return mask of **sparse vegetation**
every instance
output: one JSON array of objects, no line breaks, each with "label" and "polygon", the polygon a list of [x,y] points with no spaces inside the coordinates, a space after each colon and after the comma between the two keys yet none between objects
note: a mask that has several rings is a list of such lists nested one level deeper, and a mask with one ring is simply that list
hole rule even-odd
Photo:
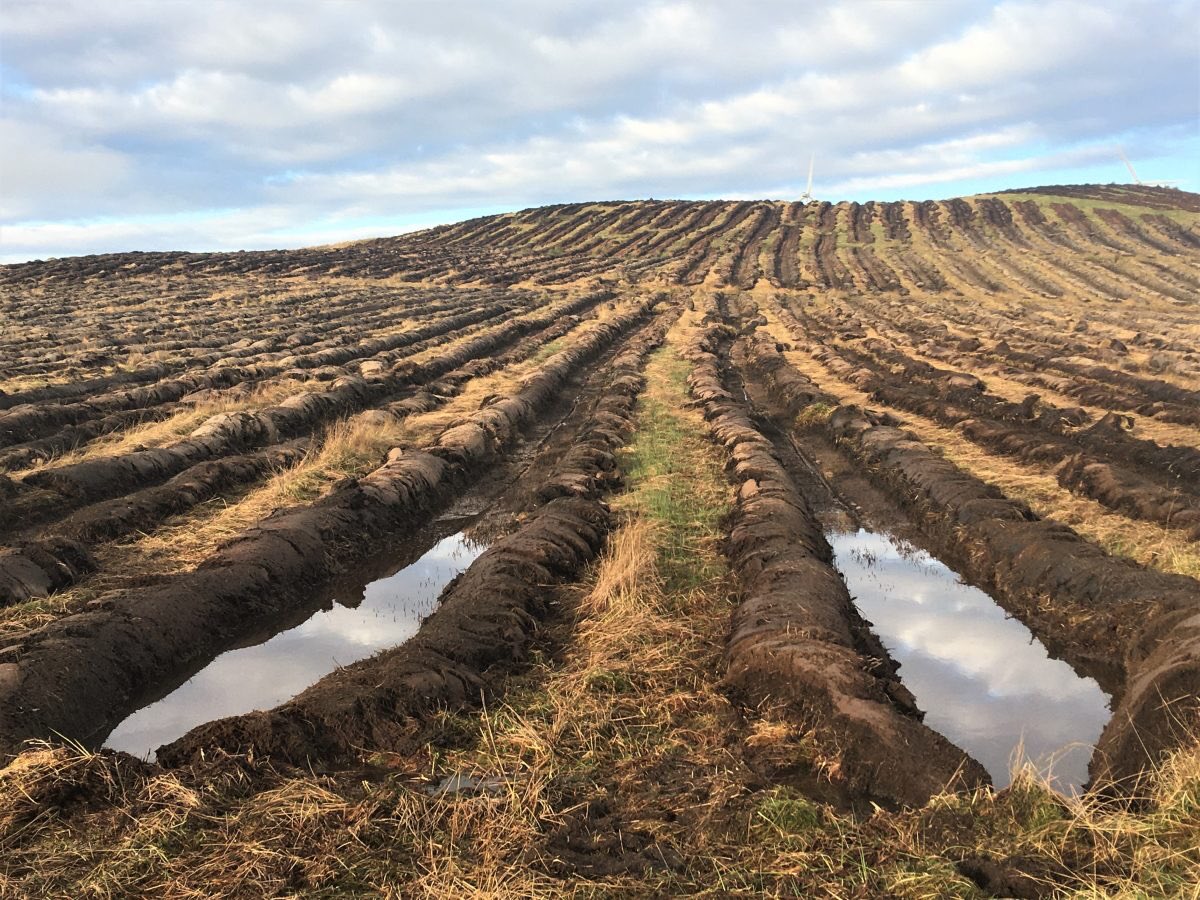
[{"label": "sparse vegetation", "polygon": [[[1186,612],[1200,595],[1200,369],[1194,357],[1198,200],[1180,191],[1080,186],[928,203],[600,203],[529,210],[389,239],[296,251],[91,257],[3,267],[1,313],[22,310],[0,337],[0,636],[0,896],[899,896],[1200,896],[1200,719]],[[884,721],[928,738],[888,646],[859,618],[823,543],[817,501],[837,502],[852,479],[885,497],[904,528],[954,549],[963,577],[987,587],[1081,673],[1095,662],[1117,697],[1115,722],[1100,738],[1090,791],[1064,796],[1031,764],[999,791],[963,749],[937,744],[966,780],[941,779],[915,803],[895,799],[936,764],[911,760]],[[288,704],[207,723],[166,746],[154,764],[96,746],[106,728],[220,653],[295,626],[333,578],[365,573],[344,607],[374,602],[365,589],[399,537],[419,564],[441,534],[458,527],[492,548],[447,581],[438,610],[408,643],[335,670]],[[824,472],[806,439],[837,463]],[[869,512],[843,501],[846,519]]]}]

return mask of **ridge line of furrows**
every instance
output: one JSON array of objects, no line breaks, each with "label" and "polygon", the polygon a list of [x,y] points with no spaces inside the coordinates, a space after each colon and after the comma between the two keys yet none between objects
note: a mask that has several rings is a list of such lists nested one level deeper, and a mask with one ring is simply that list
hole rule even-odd
[{"label": "ridge line of furrows", "polygon": [[[371,378],[341,376],[329,391],[297,393],[278,406],[250,412],[216,414],[194,430],[186,440],[155,450],[142,450],[46,470],[23,482],[44,488],[0,505],[28,528],[40,507],[43,516],[60,515],[83,506],[40,537],[0,554],[0,607],[47,594],[70,584],[97,567],[89,552],[90,545],[148,525],[198,504],[215,492],[250,480],[302,455],[307,439],[255,454],[243,453],[262,444],[275,444],[351,413],[370,408],[393,423],[414,413],[431,411],[461,390],[463,383],[504,366],[510,354],[486,357],[524,338],[511,355],[518,359],[569,329],[577,321],[574,316],[612,298],[612,293],[598,292],[511,320],[419,363],[399,361],[388,371],[373,374]],[[165,485],[152,486],[172,475]]]},{"label": "ridge line of furrows", "polygon": [[[723,383],[724,346],[733,335],[710,295],[701,311],[715,323],[693,331],[683,352],[694,364],[688,383],[716,442],[725,448],[737,494],[726,551],[744,597],[734,613],[728,646],[726,682],[751,710],[767,702],[784,702],[790,715],[811,732],[823,752],[839,759],[839,777],[853,792],[892,804],[921,805],[939,791],[976,787],[990,780],[981,766],[939,734],[923,725],[911,694],[900,684],[893,668],[856,650],[854,606],[844,583],[832,565],[830,545],[765,435],[756,427],[747,408]],[[814,400],[820,393],[809,383],[808,399]]]},{"label": "ridge line of furrows", "polygon": [[[394,451],[382,467],[338,487],[310,505],[277,512],[226,544],[197,567],[150,588],[130,590],[94,608],[54,621],[0,652],[0,754],[15,755],[22,741],[57,733],[90,739],[136,708],[143,696],[191,661],[211,657],[238,634],[295,603],[315,585],[364,554],[384,536],[412,530],[428,521],[434,509],[495,462],[518,434],[557,398],[569,380],[649,317],[657,299],[637,299],[630,309],[602,320],[523,379],[513,393],[491,398],[478,410],[446,428],[429,447]],[[86,668],[74,664],[81,656],[89,659]]]},{"label": "ridge line of furrows", "polygon": [[[1112,556],[1062,523],[1040,518],[1024,503],[1008,498],[997,488],[936,453],[892,415],[838,403],[823,425],[832,439],[905,505],[926,534],[976,582],[985,585],[1002,604],[1021,618],[1048,646],[1078,669],[1097,678],[1115,697],[1114,715],[1099,740],[1091,765],[1092,781],[1130,789],[1144,769],[1176,744],[1200,718],[1195,699],[1200,693],[1200,583],[1193,578],[1147,569],[1124,557]],[[800,413],[808,402],[800,391],[778,387],[769,381],[791,413]],[[791,368],[778,349],[767,349],[767,341],[759,345],[765,369]],[[801,342],[806,338],[805,325],[777,304],[774,311]]]},{"label": "ridge line of furrows", "polygon": [[277,708],[216,720],[200,726],[158,751],[159,762],[170,767],[200,761],[215,752],[247,753],[297,765],[332,765],[352,763],[364,752],[402,749],[411,738],[417,720],[432,710],[475,704],[499,675],[522,660],[541,621],[548,615],[554,586],[578,578],[584,566],[596,558],[615,519],[602,497],[622,484],[614,453],[632,435],[635,404],[646,380],[640,373],[648,354],[661,343],[669,318],[666,314],[629,341],[603,372],[601,393],[568,451],[560,458],[537,491],[535,505],[521,527],[494,543],[442,591],[436,610],[409,641],[360,662],[336,670]]},{"label": "ridge line of furrows", "polygon": [[1058,407],[1031,393],[1020,404],[991,395],[982,379],[964,372],[942,369],[904,354],[882,339],[856,337],[852,345],[811,317],[802,318],[805,331],[821,340],[813,356],[824,364],[846,374],[845,380],[881,403],[918,414],[956,428],[971,441],[1022,460],[1062,463],[1056,473],[1060,485],[1134,517],[1185,530],[1190,540],[1200,540],[1200,449],[1136,439],[1128,433],[1129,419],[1113,413],[1093,422],[1085,409]]},{"label": "ridge line of furrows", "polygon": [[[1177,305],[1194,302],[1195,276],[1176,260],[1194,255],[1200,243],[1196,228],[1170,217],[1200,211],[1200,198],[1185,192],[1132,187],[1077,193],[1067,202],[998,195],[935,202],[876,204],[814,202],[805,206],[771,201],[634,201],[622,203],[583,203],[524,210],[397,237],[364,241],[340,247],[233,254],[116,254],[10,265],[0,268],[0,283],[37,285],[92,280],[107,282],[133,277],[208,278],[250,274],[268,277],[400,278],[412,282],[506,286],[529,280],[559,285],[621,272],[658,275],[692,285],[714,272],[726,284],[746,286],[762,272],[762,249],[773,246],[776,257],[766,274],[778,287],[819,287],[905,295],[913,291],[959,293],[964,289],[1058,297],[1089,290],[1107,301],[1123,301],[1133,289]],[[1145,207],[1137,220],[1104,202]],[[1055,250],[1076,247],[1096,250],[1061,260]],[[933,263],[913,266],[918,245]],[[798,257],[781,261],[777,255],[784,247]],[[1154,259],[1142,259],[1140,250],[1152,251]]]}]

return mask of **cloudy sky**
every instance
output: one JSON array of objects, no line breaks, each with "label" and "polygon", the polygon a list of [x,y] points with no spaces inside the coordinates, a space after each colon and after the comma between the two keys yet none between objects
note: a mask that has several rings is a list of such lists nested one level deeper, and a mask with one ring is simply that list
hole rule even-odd
[{"label": "cloudy sky", "polygon": [[804,188],[810,156],[815,155],[814,195],[831,200],[941,197],[1031,184],[1128,180],[1115,148],[1122,146],[1145,179],[1171,179],[1200,190],[1200,0],[982,2],[938,0],[633,3],[615,0],[485,2],[126,0],[3,0],[0,15],[0,260],[130,249],[224,249],[296,246],[371,236],[543,203],[622,198],[796,197]]}]

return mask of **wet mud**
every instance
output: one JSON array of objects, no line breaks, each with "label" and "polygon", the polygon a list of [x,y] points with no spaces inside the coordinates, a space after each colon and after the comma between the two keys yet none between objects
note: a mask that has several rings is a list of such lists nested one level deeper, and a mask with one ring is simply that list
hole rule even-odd
[{"label": "wet mud", "polygon": [[[940,790],[975,786],[988,781],[984,768],[922,722],[920,713],[883,649],[857,614],[844,584],[832,566],[832,553],[820,527],[767,439],[753,421],[744,401],[727,389],[722,362],[733,332],[722,323],[695,330],[685,351],[695,366],[688,382],[716,441],[730,453],[729,469],[739,489],[725,554],[743,587],[743,600],[734,613],[727,657],[727,684],[749,709],[765,703],[782,703],[813,732],[819,744],[839,763],[839,777],[851,792],[888,803],[920,805]],[[719,322],[725,317],[714,301],[705,318]]]},{"label": "wet mud", "polygon": [[477,702],[497,675],[522,661],[554,598],[553,585],[575,579],[600,550],[614,519],[601,498],[620,484],[613,453],[631,434],[636,399],[644,383],[639,372],[647,354],[662,340],[665,320],[630,344],[611,364],[603,391],[573,442],[544,480],[537,507],[517,530],[499,539],[443,591],[437,610],[406,643],[329,675],[278,708],[205,724],[159,751],[159,759],[168,765],[183,765],[215,750],[259,755],[296,764],[350,765],[365,748],[401,749],[419,729],[421,717],[433,709]]},{"label": "wet mud", "polygon": [[[83,741],[108,728],[153,687],[193,660],[209,658],[255,623],[301,604],[311,589],[385,538],[419,528],[440,504],[497,459],[539,412],[558,400],[569,379],[649,318],[653,301],[599,323],[570,346],[547,360],[512,393],[489,400],[481,409],[446,429],[433,445],[422,450],[394,450],[388,464],[307,506],[276,513],[221,549],[193,571],[145,591],[132,591],[98,608],[51,623],[0,655],[0,752],[13,753],[23,739],[57,732]],[[73,664],[84,657],[89,661],[86,672]]]}]

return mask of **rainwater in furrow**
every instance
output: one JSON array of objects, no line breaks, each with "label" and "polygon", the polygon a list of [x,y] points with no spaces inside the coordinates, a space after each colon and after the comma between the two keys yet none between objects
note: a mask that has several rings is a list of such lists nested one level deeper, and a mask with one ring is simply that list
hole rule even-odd
[{"label": "rainwater in furrow", "polygon": [[[1111,715],[1110,698],[1093,678],[1080,676],[1068,663],[1054,658],[1024,624],[1008,615],[987,592],[964,582],[956,572],[918,544],[922,536],[909,517],[828,441],[813,435],[787,434],[765,416],[759,420],[824,529],[838,568],[857,607],[900,668],[899,677],[925,715],[923,720],[985,766],[997,788],[1009,785],[1015,764],[1030,762],[1062,793],[1078,792],[1088,780],[1088,765],[1095,743]],[[753,384],[747,399],[762,392]]]},{"label": "rainwater in furrow", "polygon": [[422,620],[434,611],[443,588],[487,548],[471,540],[463,530],[444,537],[414,560],[364,585],[342,584],[335,589],[327,606],[311,613],[305,620],[252,645],[238,647],[222,654],[170,693],[127,717],[109,736],[105,746],[150,759],[158,747],[176,739],[194,727],[212,720],[273,707],[296,695],[331,671],[407,641],[416,633]]},{"label": "rainwater in furrow", "polygon": [[[103,744],[148,759],[161,747],[207,721],[278,706],[334,670],[403,643],[416,633],[422,620],[433,612],[445,586],[513,525],[513,513],[526,506],[550,463],[569,446],[587,408],[586,399],[602,388],[602,364],[579,377],[579,387],[564,390],[554,407],[529,428],[504,457],[493,465],[487,476],[458,496],[430,526],[356,567],[354,572],[328,586],[304,609],[293,611],[286,620],[264,624],[259,630],[200,669],[163,688],[143,706],[120,722]],[[623,344],[619,343],[601,357],[601,364],[611,358]]]},{"label": "rainwater in furrow", "polygon": [[1023,623],[1007,615],[986,592],[961,581],[954,571],[928,553],[892,535],[861,529],[853,531],[832,531],[827,534],[837,565],[858,608],[900,666],[900,677],[925,712],[925,721],[984,765],[998,788],[1010,783],[1013,764],[1031,761],[1062,792],[1078,791],[1088,779],[1088,764],[1095,742],[1110,716],[1109,699],[1093,678],[1079,676],[1065,661],[1054,659]]}]

